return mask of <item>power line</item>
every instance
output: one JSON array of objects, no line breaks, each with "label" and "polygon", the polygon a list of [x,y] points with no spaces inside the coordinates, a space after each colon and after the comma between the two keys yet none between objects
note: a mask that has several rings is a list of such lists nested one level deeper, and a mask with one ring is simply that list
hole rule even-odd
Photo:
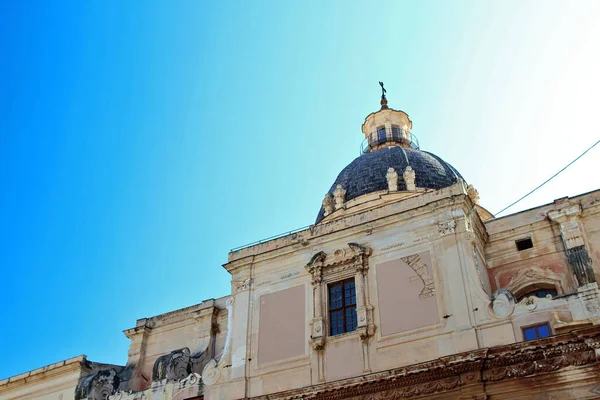
[{"label": "power line", "polygon": [[511,204],[495,214],[496,216],[501,213],[513,206],[530,195],[543,186],[551,180],[557,176],[577,161],[593,148],[600,143],[600,140],[596,142],[576,158],[556,173],[548,179],[538,186]]}]

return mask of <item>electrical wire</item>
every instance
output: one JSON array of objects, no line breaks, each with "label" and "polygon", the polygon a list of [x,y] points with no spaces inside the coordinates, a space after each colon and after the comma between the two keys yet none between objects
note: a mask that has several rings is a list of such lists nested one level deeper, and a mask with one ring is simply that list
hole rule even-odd
[{"label": "electrical wire", "polygon": [[544,182],[511,204],[495,214],[496,216],[501,213],[513,206],[530,195],[550,181],[561,173],[577,161],[593,148],[600,143],[600,140],[596,142],[576,158]]}]

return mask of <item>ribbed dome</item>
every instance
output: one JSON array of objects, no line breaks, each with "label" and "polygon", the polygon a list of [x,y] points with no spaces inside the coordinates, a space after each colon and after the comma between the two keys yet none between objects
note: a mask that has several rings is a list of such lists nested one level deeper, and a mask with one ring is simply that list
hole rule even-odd
[{"label": "ribbed dome", "polygon": [[[415,149],[396,146],[381,149],[368,153],[362,154],[341,171],[328,193],[332,195],[337,185],[341,184],[346,191],[345,196],[346,202],[365,194],[384,190],[388,190],[386,174],[390,166],[399,174],[398,191],[406,191],[406,184],[402,178],[402,174],[406,167],[410,166],[414,171],[416,176],[415,183],[417,188],[440,189],[455,184],[461,176],[452,166],[433,154]],[[322,206],[316,220],[316,224],[324,218],[324,210]]]}]

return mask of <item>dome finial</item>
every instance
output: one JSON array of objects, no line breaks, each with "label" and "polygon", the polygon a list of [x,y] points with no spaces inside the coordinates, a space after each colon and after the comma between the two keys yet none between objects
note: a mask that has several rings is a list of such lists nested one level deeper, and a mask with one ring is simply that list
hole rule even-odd
[{"label": "dome finial", "polygon": [[387,104],[386,93],[387,92],[385,88],[384,87],[384,83],[381,81],[379,81],[379,85],[380,85],[382,90],[382,94],[380,103],[381,105],[381,109],[386,109],[388,108]]}]

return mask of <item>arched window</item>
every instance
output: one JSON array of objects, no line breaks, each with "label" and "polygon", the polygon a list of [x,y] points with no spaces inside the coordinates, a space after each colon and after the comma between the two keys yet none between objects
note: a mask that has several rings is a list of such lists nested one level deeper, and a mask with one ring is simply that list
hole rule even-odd
[{"label": "arched window", "polygon": [[548,295],[551,295],[554,299],[558,294],[556,289],[553,285],[547,284],[537,284],[526,287],[518,292],[520,292],[517,298],[519,302],[524,298],[530,297],[547,298]]}]

